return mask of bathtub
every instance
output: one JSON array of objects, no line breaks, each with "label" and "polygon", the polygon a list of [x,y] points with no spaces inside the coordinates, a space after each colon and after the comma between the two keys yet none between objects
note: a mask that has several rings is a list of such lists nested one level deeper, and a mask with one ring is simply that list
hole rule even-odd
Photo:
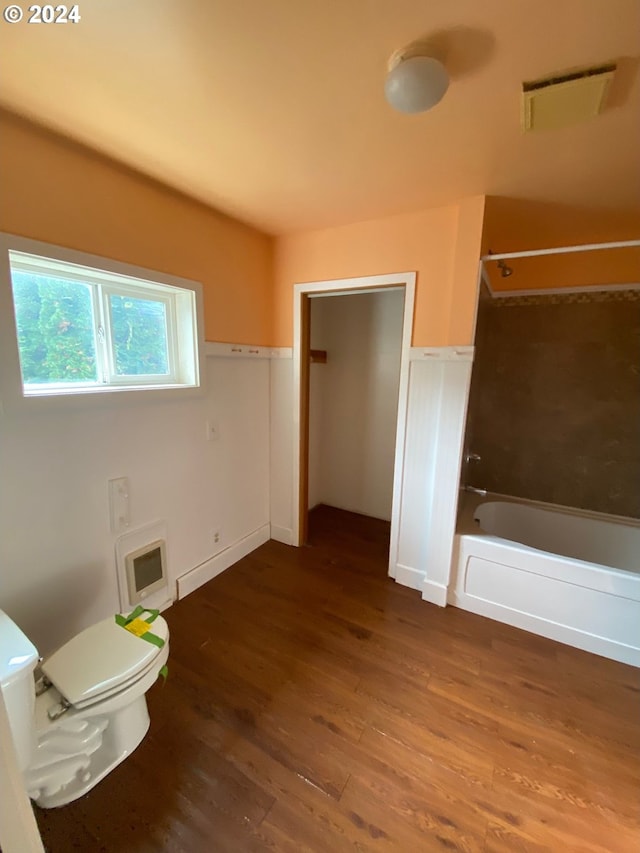
[{"label": "bathtub", "polygon": [[500,496],[482,498],[464,493],[461,498],[448,599],[448,603],[585,650],[640,667],[640,522]]}]

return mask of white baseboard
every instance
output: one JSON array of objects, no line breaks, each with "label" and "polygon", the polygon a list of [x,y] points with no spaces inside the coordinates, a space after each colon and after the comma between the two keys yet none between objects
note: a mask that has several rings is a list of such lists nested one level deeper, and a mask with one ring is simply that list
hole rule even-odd
[{"label": "white baseboard", "polygon": [[278,525],[270,524],[270,538],[283,544],[292,545],[293,541],[293,533],[291,529],[278,526]]},{"label": "white baseboard", "polygon": [[181,599],[212,579],[269,540],[270,536],[270,524],[264,524],[253,532],[222,551],[218,554],[181,576],[177,581],[178,599]]},{"label": "white baseboard", "polygon": [[424,580],[422,587],[422,599],[442,607],[445,607],[447,603],[447,587],[424,578]]},{"label": "white baseboard", "polygon": [[424,577],[424,573],[416,569],[400,564],[396,564],[395,571],[395,581],[401,585],[420,591],[422,590],[425,578]]}]

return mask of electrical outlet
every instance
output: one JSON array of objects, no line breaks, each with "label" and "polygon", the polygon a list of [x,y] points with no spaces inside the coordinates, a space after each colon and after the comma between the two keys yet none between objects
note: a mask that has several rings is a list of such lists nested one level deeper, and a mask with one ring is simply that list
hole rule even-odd
[{"label": "electrical outlet", "polygon": [[219,429],[219,425],[217,421],[213,420],[208,420],[206,424],[206,433],[208,441],[214,441],[218,440],[220,436]]},{"label": "electrical outlet", "polygon": [[219,544],[220,542],[220,533],[218,530],[214,530],[212,534],[213,542],[215,544]]}]

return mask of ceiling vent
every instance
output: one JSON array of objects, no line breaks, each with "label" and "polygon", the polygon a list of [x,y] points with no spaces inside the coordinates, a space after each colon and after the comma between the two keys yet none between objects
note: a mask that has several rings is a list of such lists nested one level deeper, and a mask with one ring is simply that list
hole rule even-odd
[{"label": "ceiling vent", "polygon": [[607,91],[616,69],[616,64],[608,64],[539,80],[523,83],[522,104],[522,124],[524,132],[556,129],[593,118],[601,112],[605,102]]}]

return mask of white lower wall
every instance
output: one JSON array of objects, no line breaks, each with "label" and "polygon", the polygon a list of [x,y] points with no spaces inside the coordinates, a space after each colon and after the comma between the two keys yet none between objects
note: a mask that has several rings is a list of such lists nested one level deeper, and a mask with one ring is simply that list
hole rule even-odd
[{"label": "white lower wall", "polygon": [[470,349],[460,358],[454,355],[433,366],[439,374],[440,391],[439,395],[437,440],[429,466],[433,485],[431,511],[428,521],[428,547],[424,566],[425,578],[422,590],[422,597],[442,606],[446,604],[447,589],[450,579],[458,503],[460,474],[472,364],[472,350]]},{"label": "white lower wall", "polygon": [[424,581],[428,557],[429,531],[429,521],[434,498],[434,485],[433,478],[437,435],[440,392],[440,374],[437,366],[429,362],[410,362],[406,433],[402,466],[401,505],[396,553],[391,555],[390,560],[396,581],[420,590]]},{"label": "white lower wall", "polygon": [[[212,346],[213,356],[206,359],[205,393],[168,402],[144,398],[130,405],[57,406],[45,413],[6,413],[0,417],[0,604],[45,654],[83,628],[119,609],[115,548],[117,537],[110,529],[107,481],[114,477],[129,477],[131,530],[160,520],[166,524],[170,590],[174,596],[178,577],[185,593],[230,564],[230,560],[270,537],[291,544],[294,496],[293,469],[292,351],[261,353],[256,357],[230,357]],[[421,589],[425,599],[445,604],[455,523],[460,456],[471,361],[470,354],[435,350],[426,353],[412,352],[407,410],[407,430],[401,459],[402,482],[397,541],[389,566],[398,582]],[[218,440],[207,441],[207,420],[217,422]],[[214,544],[213,531],[220,532],[220,541]]]},{"label": "white lower wall", "polygon": [[[59,407],[49,413],[6,415],[0,419],[0,606],[23,628],[44,655],[85,626],[119,609],[115,556],[115,535],[110,532],[107,480],[126,475],[130,484],[131,529],[158,520],[166,521],[170,588],[175,593],[176,579],[269,524],[269,360],[206,358],[206,394],[170,402],[144,402],[67,410]],[[217,421],[219,440],[207,441],[206,420]],[[220,542],[213,542],[213,530],[220,531]]]},{"label": "white lower wall", "polygon": [[457,351],[444,348],[425,351],[413,349],[410,367],[406,434],[402,466],[401,504],[396,554],[391,553],[391,566],[397,581],[421,591],[424,599],[445,606],[450,575],[457,509],[460,467],[471,366],[472,348]]},{"label": "white lower wall", "polygon": [[288,357],[275,358],[270,361],[270,509],[271,537],[286,544],[292,544],[293,510],[294,492],[293,471],[293,361],[289,350]]}]

